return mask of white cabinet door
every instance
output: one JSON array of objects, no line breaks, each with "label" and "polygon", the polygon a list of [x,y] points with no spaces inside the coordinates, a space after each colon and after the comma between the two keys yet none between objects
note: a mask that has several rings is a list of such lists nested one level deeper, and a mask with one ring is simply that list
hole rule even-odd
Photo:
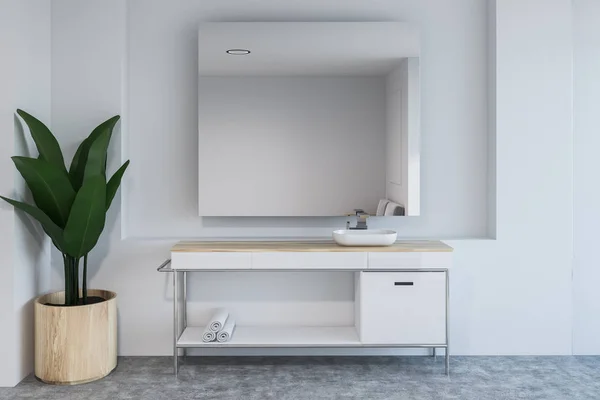
[{"label": "white cabinet door", "polygon": [[361,341],[366,344],[404,344],[408,345],[446,344],[446,272],[361,272],[360,279],[359,299],[360,305],[360,331]]}]

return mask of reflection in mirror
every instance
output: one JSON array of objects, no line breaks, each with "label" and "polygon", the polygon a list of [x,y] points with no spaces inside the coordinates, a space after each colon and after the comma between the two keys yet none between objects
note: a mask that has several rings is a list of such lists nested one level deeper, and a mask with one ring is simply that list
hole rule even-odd
[{"label": "reflection in mirror", "polygon": [[205,23],[199,28],[199,82],[198,86],[199,136],[199,215],[204,216],[338,216],[352,214],[354,209],[363,209],[367,214],[393,216],[420,214],[420,80],[418,31],[408,24],[388,22],[346,23],[308,23]]}]

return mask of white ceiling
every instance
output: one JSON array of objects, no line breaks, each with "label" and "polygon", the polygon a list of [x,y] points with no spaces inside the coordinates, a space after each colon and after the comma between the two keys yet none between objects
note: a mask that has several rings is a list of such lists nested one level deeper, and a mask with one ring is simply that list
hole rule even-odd
[{"label": "white ceiling", "polygon": [[[199,28],[199,74],[209,76],[262,76],[285,75],[383,75],[388,73],[405,57],[419,57],[420,46],[418,29],[414,25],[395,22],[227,22],[225,23],[202,23]],[[230,55],[225,52],[229,49],[249,49],[251,54],[242,56]]]}]

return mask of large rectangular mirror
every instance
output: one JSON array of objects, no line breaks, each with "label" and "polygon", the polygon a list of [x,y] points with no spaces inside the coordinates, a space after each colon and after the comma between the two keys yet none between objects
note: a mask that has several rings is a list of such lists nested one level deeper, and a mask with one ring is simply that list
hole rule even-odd
[{"label": "large rectangular mirror", "polygon": [[409,24],[389,22],[307,23],[205,23],[199,27],[199,215],[204,216],[343,216],[360,209],[371,215],[420,215],[420,79],[418,30]]}]

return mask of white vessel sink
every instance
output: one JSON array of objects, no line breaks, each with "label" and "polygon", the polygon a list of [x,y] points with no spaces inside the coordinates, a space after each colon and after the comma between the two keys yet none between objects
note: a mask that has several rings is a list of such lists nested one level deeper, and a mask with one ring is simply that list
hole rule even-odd
[{"label": "white vessel sink", "polygon": [[397,232],[392,230],[380,230],[376,229],[372,230],[371,229],[363,230],[335,230],[333,233],[333,238],[336,243],[343,246],[388,246],[393,244],[396,240],[397,236]]}]

